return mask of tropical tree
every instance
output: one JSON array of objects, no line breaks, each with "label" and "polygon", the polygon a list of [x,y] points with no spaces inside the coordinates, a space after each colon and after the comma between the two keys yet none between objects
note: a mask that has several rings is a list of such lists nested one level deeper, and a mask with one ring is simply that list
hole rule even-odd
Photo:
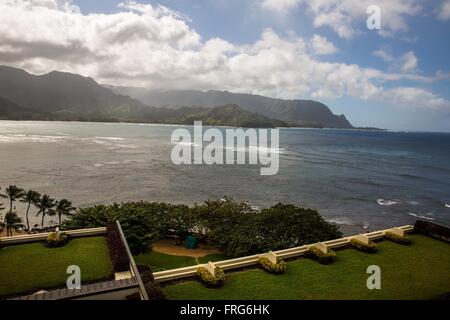
[{"label": "tropical tree", "polygon": [[17,231],[22,228],[23,228],[22,219],[18,217],[17,213],[15,212],[8,212],[5,216],[5,223],[7,232],[7,236],[12,236],[13,234],[13,230],[16,231]]},{"label": "tropical tree", "polygon": [[75,209],[77,209],[72,206],[72,202],[66,199],[62,199],[62,200],[56,202],[56,205],[55,212],[58,216],[58,227],[61,228],[61,220],[62,216],[70,216]]},{"label": "tropical tree", "polygon": [[9,212],[11,213],[13,209],[13,202],[15,202],[17,200],[22,198],[25,194],[24,190],[14,185],[11,185],[5,189],[6,195],[3,195],[3,197],[8,198],[10,202],[10,208]]},{"label": "tropical tree", "polygon": [[[3,231],[4,227],[5,229],[5,224],[3,222],[2,215],[0,215],[0,232]],[[4,210],[3,203],[0,203],[0,211]]]},{"label": "tropical tree", "polygon": [[41,229],[44,229],[44,220],[46,215],[54,215],[55,213],[54,209],[55,205],[55,200],[48,195],[46,194],[39,198],[39,199],[37,203],[37,206],[39,210],[37,214],[37,216],[41,215]]},{"label": "tropical tree", "polygon": [[40,194],[37,192],[32,190],[28,190],[24,195],[20,201],[24,203],[27,203],[26,218],[26,222],[28,233],[30,233],[29,217],[29,213],[30,207],[32,204],[36,206],[38,205],[39,197],[40,199]]},{"label": "tropical tree", "polygon": [[[21,198],[24,194],[24,193],[23,189],[19,188],[18,187],[14,185],[9,185],[5,190],[5,195],[2,194],[1,197],[10,199],[9,200],[10,204],[9,212],[5,215],[4,223],[7,230],[7,237],[11,230],[11,235],[12,233],[11,229],[8,224],[9,221],[15,221],[14,215],[12,215],[13,209],[13,204],[16,200]],[[9,219],[7,219],[8,213],[10,214]]]}]

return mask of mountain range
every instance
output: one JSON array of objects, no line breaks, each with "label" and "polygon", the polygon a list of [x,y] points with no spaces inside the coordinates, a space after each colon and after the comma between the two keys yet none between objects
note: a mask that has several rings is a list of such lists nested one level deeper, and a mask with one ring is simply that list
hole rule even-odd
[{"label": "mountain range", "polygon": [[192,124],[194,120],[201,120],[207,125],[223,125],[243,127],[271,127],[294,126],[342,128],[353,128],[344,115],[338,116],[333,114],[325,104],[311,100],[290,100],[274,99],[257,95],[232,93],[225,91],[198,91],[176,90],[157,92],[142,88],[113,87],[100,85],[94,79],[74,74],[54,71],[43,75],[33,75],[23,70],[0,65],[0,119],[19,120],[61,120],[143,122],[185,124]]},{"label": "mountain range", "polygon": [[115,93],[127,95],[137,99],[148,105],[159,107],[193,106],[210,108],[221,105],[230,104],[235,104],[251,112],[263,115],[269,118],[281,120],[299,126],[305,126],[341,128],[353,128],[344,115],[337,116],[333,114],[327,106],[319,102],[310,100],[287,100],[270,98],[258,95],[233,93],[225,91],[220,91],[212,90],[207,92],[188,90],[176,90],[161,92],[138,88],[116,87],[111,87]]}]

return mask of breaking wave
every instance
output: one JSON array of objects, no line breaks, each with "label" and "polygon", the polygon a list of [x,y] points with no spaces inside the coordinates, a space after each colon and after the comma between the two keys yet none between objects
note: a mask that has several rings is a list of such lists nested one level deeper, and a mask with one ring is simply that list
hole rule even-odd
[{"label": "breaking wave", "polygon": [[436,220],[433,217],[420,215],[410,212],[407,213],[411,216],[413,216],[419,218],[425,219],[428,220]]},{"label": "breaking wave", "polygon": [[395,205],[399,203],[401,203],[397,200],[389,200],[381,199],[377,199],[377,203],[382,206],[388,206]]}]

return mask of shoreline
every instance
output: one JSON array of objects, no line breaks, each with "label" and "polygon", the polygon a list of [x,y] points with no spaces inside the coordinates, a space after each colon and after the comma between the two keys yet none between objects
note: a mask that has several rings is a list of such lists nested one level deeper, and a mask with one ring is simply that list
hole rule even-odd
[{"label": "shoreline", "polygon": [[[413,130],[403,130],[383,128],[366,128],[362,127],[344,128],[322,127],[311,127],[288,126],[284,127],[273,127],[275,128],[285,130],[331,130],[356,131],[394,133],[399,133],[440,134],[450,134],[450,130],[448,131]],[[115,121],[92,121],[70,120],[52,120],[20,119],[16,120],[10,119],[0,119],[0,124],[3,122],[24,122],[47,123],[79,123],[114,124],[137,125],[159,126],[176,127],[183,126],[190,127],[194,125],[192,124],[160,123],[148,122],[137,122]],[[207,125],[203,124],[204,127],[212,127],[235,128],[248,128],[246,127],[220,126],[218,125]],[[257,130],[262,128],[253,128]],[[274,128],[266,128],[270,130]]]}]

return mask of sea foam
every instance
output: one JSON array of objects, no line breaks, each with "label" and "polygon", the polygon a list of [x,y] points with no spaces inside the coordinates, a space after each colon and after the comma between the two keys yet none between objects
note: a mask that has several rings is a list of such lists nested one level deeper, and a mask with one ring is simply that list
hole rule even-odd
[{"label": "sea foam", "polygon": [[397,200],[389,200],[381,199],[377,199],[377,203],[380,205],[385,206],[389,206],[394,205],[399,203],[399,201]]},{"label": "sea foam", "polygon": [[413,216],[419,218],[425,219],[428,220],[436,220],[432,217],[420,215],[410,212],[407,213],[411,216]]}]

